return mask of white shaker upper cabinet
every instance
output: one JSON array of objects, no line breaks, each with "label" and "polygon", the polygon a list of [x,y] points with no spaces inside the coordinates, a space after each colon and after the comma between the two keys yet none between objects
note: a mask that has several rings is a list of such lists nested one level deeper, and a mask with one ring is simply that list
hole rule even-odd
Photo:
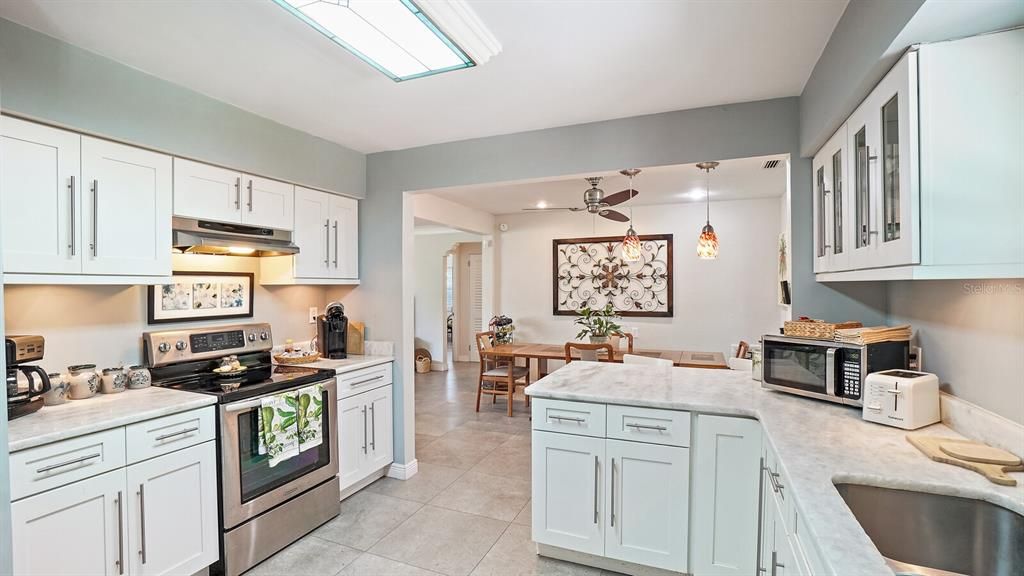
[{"label": "white shaker upper cabinet", "polygon": [[82,171],[84,194],[82,215],[85,252],[82,267],[83,273],[101,275],[143,275],[168,276],[171,272],[172,162],[170,156],[94,138],[82,136]]},{"label": "white shaker upper cabinet", "polygon": [[48,576],[70,574],[85,574],[101,576],[113,576],[128,573],[129,554],[126,527],[127,508],[124,469],[119,469],[14,502],[11,506],[12,526],[12,546],[15,551],[13,573],[22,576]]},{"label": "white shaker upper cabinet", "polygon": [[358,279],[358,201],[350,198],[332,195],[330,199],[331,239],[331,256],[330,265],[332,278],[349,279]]},{"label": "white shaker upper cabinet", "polygon": [[251,175],[243,174],[244,187],[242,191],[242,205],[241,222],[246,225],[264,227],[290,231],[294,229],[294,185],[278,181]]},{"label": "white shaker upper cabinet", "polygon": [[81,272],[82,232],[80,221],[82,192],[80,176],[80,136],[74,133],[4,116],[0,118],[0,156],[4,165],[0,175],[0,185],[2,209],[2,241],[5,272],[10,273],[35,273],[76,274]]},{"label": "white shaker upper cabinet", "polygon": [[300,252],[294,256],[294,276],[302,278],[329,278],[332,270],[330,266],[331,243],[332,239],[329,207],[331,196],[323,192],[297,186],[295,190],[294,211],[295,230],[293,236],[294,243],[300,248]]},{"label": "white shaker upper cabinet", "polygon": [[174,215],[184,217],[230,223],[241,223],[242,199],[242,176],[240,172],[179,158],[174,158]]},{"label": "white shaker upper cabinet", "polygon": [[849,261],[849,251],[848,198],[844,196],[846,192],[847,174],[847,133],[845,123],[832,137],[813,159],[813,224],[814,269],[815,273],[846,269]]}]

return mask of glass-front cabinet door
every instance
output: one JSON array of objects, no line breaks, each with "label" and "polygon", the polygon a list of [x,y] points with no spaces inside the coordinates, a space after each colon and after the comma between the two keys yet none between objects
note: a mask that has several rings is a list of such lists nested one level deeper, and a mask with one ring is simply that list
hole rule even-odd
[{"label": "glass-front cabinet door", "polygon": [[906,53],[872,92],[872,113],[879,128],[877,156],[873,169],[877,168],[876,208],[877,234],[871,241],[877,242],[877,254],[874,260],[876,266],[896,266],[920,263],[919,212],[918,111],[917,82],[917,51]]},{"label": "glass-front cabinet door", "polygon": [[850,269],[870,268],[877,266],[873,262],[877,241],[877,221],[874,215],[876,206],[874,178],[877,174],[877,154],[879,134],[879,126],[873,120],[874,101],[870,95],[847,120],[847,162],[846,202],[850,219],[849,231],[844,251],[847,256]]},{"label": "glass-front cabinet door", "polygon": [[823,148],[814,158],[812,162],[812,170],[813,180],[812,184],[813,198],[812,206],[814,263],[814,272],[819,273],[831,271],[829,254],[831,249],[831,206],[830,195],[827,187],[828,179],[826,172],[827,156]]}]

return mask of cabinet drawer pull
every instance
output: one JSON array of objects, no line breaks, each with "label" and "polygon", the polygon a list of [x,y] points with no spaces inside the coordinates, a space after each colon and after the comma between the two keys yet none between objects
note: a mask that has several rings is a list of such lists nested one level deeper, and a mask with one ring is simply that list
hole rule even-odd
[{"label": "cabinet drawer pull", "polygon": [[69,248],[71,256],[76,256],[76,230],[75,187],[75,176],[71,175],[68,187],[70,199],[70,229]]},{"label": "cabinet drawer pull", "polygon": [[156,437],[154,441],[162,441],[171,438],[188,434],[199,430],[199,427],[192,427],[175,432],[161,435]]},{"label": "cabinet drawer pull", "polygon": [[659,425],[649,425],[630,423],[625,424],[625,426],[630,428],[648,430],[663,431],[667,431],[667,427]]},{"label": "cabinet drawer pull", "polygon": [[146,543],[146,529],[145,506],[144,485],[140,483],[138,492],[140,508],[140,530],[141,534],[140,551],[141,560],[142,564],[145,564],[147,560]]},{"label": "cabinet drawer pull", "polygon": [[60,463],[46,466],[36,470],[37,475],[56,469],[101,457],[101,453],[95,453],[77,458]]},{"label": "cabinet drawer pull", "polygon": [[598,524],[599,520],[598,518],[599,504],[599,460],[597,454],[594,457],[594,524]]},{"label": "cabinet drawer pull", "polygon": [[579,423],[585,423],[586,421],[585,419],[576,417],[570,417],[554,415],[549,415],[548,417],[553,420],[562,421],[567,421]]},{"label": "cabinet drawer pull", "polygon": [[119,569],[118,574],[123,576],[124,572],[124,542],[123,517],[123,512],[122,501],[123,493],[119,491],[116,499],[118,519],[118,559],[116,563]]},{"label": "cabinet drawer pull", "polygon": [[349,384],[350,387],[354,387],[375,381],[382,380],[385,376],[382,374],[356,381]]},{"label": "cabinet drawer pull", "polygon": [[253,212],[253,180],[249,178],[247,188],[248,193],[247,206],[249,213]]}]

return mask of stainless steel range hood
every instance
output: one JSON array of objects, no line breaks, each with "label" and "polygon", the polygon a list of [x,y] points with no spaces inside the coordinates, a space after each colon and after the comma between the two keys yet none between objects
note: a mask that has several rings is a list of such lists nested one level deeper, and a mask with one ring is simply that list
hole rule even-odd
[{"label": "stainless steel range hood", "polygon": [[184,253],[242,256],[279,256],[299,253],[299,247],[292,242],[292,232],[282,230],[236,224],[229,224],[178,217],[172,219],[172,245],[175,250]]}]

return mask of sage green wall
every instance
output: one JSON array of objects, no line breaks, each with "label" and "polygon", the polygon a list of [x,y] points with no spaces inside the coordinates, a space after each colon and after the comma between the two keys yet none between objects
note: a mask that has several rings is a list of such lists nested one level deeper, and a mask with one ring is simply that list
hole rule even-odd
[{"label": "sage green wall", "polygon": [[[402,332],[403,305],[401,284],[403,192],[432,188],[615,170],[630,166],[656,166],[786,153],[791,154],[793,314],[834,320],[859,319],[869,325],[885,321],[885,285],[852,283],[830,285],[815,283],[812,270],[811,181],[810,159],[800,158],[799,133],[799,104],[796,97],[687,110],[556,128],[372,154],[367,157],[367,197],[360,211],[361,285],[347,300],[360,309],[375,339],[394,340],[399,364],[407,362],[412,351],[403,349]],[[401,403],[396,403],[396,439],[404,436],[404,417]],[[396,462],[408,462],[415,456],[396,444]],[[395,370],[395,398],[403,397],[402,370]]]},{"label": "sage green wall", "polygon": [[365,155],[342,146],[280,124],[45,35],[7,20],[0,19],[0,79],[5,87],[3,110],[184,156],[358,197],[365,196]]}]

